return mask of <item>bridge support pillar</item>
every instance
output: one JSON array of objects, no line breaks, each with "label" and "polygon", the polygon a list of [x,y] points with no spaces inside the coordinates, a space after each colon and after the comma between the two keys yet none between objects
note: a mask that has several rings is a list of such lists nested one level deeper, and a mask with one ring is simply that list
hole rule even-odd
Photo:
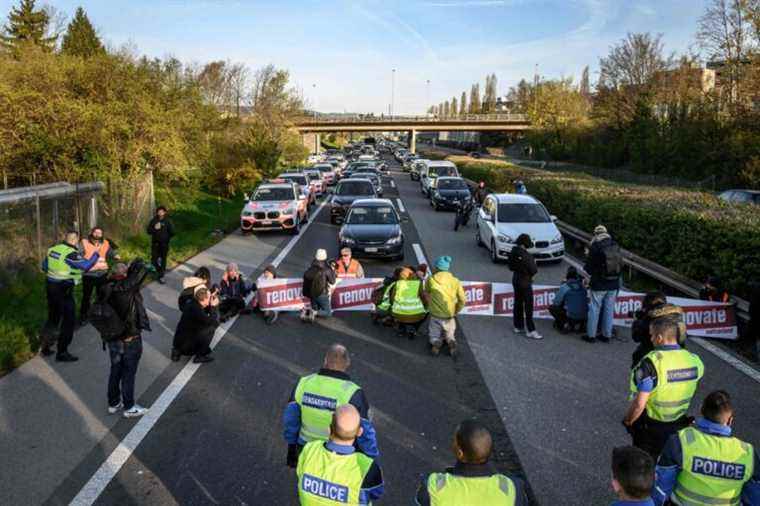
[{"label": "bridge support pillar", "polygon": [[319,154],[321,153],[321,135],[318,131],[314,134],[315,136],[315,140],[314,153],[318,155]]},{"label": "bridge support pillar", "polygon": [[409,151],[412,153],[416,153],[416,139],[417,131],[413,129],[409,132]]}]

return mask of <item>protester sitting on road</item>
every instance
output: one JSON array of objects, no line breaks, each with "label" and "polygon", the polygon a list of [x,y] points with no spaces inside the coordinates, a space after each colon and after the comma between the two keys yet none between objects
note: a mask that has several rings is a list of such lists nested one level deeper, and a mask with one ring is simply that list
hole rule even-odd
[{"label": "protester sitting on road", "polygon": [[219,293],[220,297],[219,311],[220,315],[220,322],[224,322],[236,315],[244,309],[246,305],[245,298],[251,290],[247,284],[236,263],[229,263],[227,267],[220,283],[220,289]]},{"label": "protester sitting on road", "polygon": [[106,283],[99,288],[98,293],[99,300],[107,302],[122,321],[124,326],[123,334],[116,339],[107,343],[111,365],[108,386],[108,412],[113,415],[123,408],[123,417],[128,418],[139,417],[146,413],[147,409],[135,404],[134,393],[136,373],[143,349],[141,331],[151,331],[150,324],[140,291],[148,270],[142,259],[135,259],[128,268],[124,263],[117,263]]},{"label": "protester sitting on road", "polygon": [[311,300],[311,308],[302,310],[301,315],[301,320],[314,323],[316,316],[328,317],[332,314],[330,297],[334,286],[336,283],[336,275],[334,269],[327,261],[327,254],[325,249],[318,249],[315,255],[315,259],[304,274],[303,283],[303,295]]},{"label": "protester sitting on road", "polygon": [[172,361],[178,361],[181,356],[194,356],[193,362],[198,363],[210,362],[214,360],[210,347],[215,331],[218,326],[218,296],[214,294],[206,287],[201,285],[196,289],[193,300],[187,303],[183,311],[175,332],[171,356]]},{"label": "protester sitting on road", "polygon": [[48,316],[40,335],[41,343],[40,354],[47,356],[52,354],[51,346],[57,334],[57,341],[56,362],[74,362],[79,359],[67,350],[73,339],[74,328],[76,323],[76,304],[73,293],[75,286],[81,281],[82,273],[86,272],[94,266],[99,258],[98,252],[94,251],[91,257],[86,259],[81,256],[77,249],[79,234],[71,230],[65,235],[65,240],[49,248],[46,256],[42,263],[42,269],[46,274],[46,286],[48,310]]},{"label": "protester sitting on road", "polygon": [[554,328],[558,329],[562,334],[576,329],[585,330],[588,308],[587,291],[575,267],[571,266],[567,269],[565,281],[560,286],[556,294],[552,304],[547,308],[554,319]]},{"label": "protester sitting on road", "polygon": [[406,336],[409,340],[414,339],[419,328],[427,316],[428,295],[424,291],[423,283],[412,268],[404,267],[399,274],[399,278],[390,289],[389,298],[391,309],[391,314],[398,327],[397,334],[400,338]]},{"label": "protester sitting on road", "polygon": [[534,246],[529,234],[521,234],[517,237],[515,245],[510,251],[507,262],[509,267],[513,272],[512,282],[514,293],[514,308],[513,312],[514,334],[522,334],[527,330],[526,337],[539,340],[544,337],[536,331],[533,319],[533,293],[532,280],[538,270],[534,257],[528,250]]},{"label": "protester sitting on road", "polygon": [[727,290],[723,286],[723,284],[720,278],[716,276],[709,276],[706,280],[699,293],[699,298],[703,300],[726,303],[730,302],[730,296]]},{"label": "protester sitting on road", "polygon": [[379,455],[374,427],[369,420],[369,403],[363,390],[353,382],[347,372],[351,363],[349,352],[343,345],[333,344],[328,349],[325,355],[322,368],[318,372],[302,377],[293,389],[283,415],[284,430],[283,435],[288,445],[286,462],[288,466],[295,467],[300,453],[306,443],[319,440],[323,441],[327,440],[332,412],[338,407],[349,404],[356,408],[361,417],[362,432],[356,443],[357,449],[368,456],[375,457]]},{"label": "protester sitting on road", "polygon": [[372,298],[375,309],[371,314],[373,324],[377,324],[382,323],[387,326],[393,325],[393,320],[390,315],[390,290],[392,286],[399,278],[403,267],[397,267],[392,275],[385,277],[381,285],[373,291]]},{"label": "protester sitting on road", "polygon": [[651,322],[660,318],[667,318],[673,321],[678,327],[678,344],[684,349],[686,338],[686,330],[683,318],[683,311],[680,307],[667,303],[665,295],[660,292],[651,292],[645,296],[641,310],[635,313],[636,318],[633,323],[631,331],[632,339],[639,344],[632,354],[632,368],[636,367],[645,356],[654,349],[650,333]]},{"label": "protester sitting on road", "polygon": [[439,355],[441,347],[445,342],[452,357],[456,357],[457,345],[455,338],[456,324],[456,315],[464,308],[466,301],[464,291],[460,281],[449,272],[451,267],[452,260],[451,256],[441,256],[434,261],[433,274],[425,281],[425,291],[429,299],[428,309],[430,313],[429,332],[429,340],[431,347],[431,353],[434,357]]},{"label": "protester sitting on road", "polygon": [[[278,312],[276,311],[268,310],[262,311],[258,305],[258,301],[256,296],[254,296],[251,303],[255,310],[263,315],[266,324],[271,325],[278,319]],[[270,264],[265,269],[263,273],[257,278],[257,283],[253,290],[256,290],[261,283],[269,280],[277,278],[277,273],[275,265]]]},{"label": "protester sitting on road", "polygon": [[614,448],[612,454],[612,487],[619,499],[612,506],[654,506],[651,496],[654,482],[654,461],[651,456],[644,451],[633,446]]},{"label": "protester sitting on road", "polygon": [[760,457],[753,446],[733,436],[734,412],[729,393],[719,390],[711,393],[704,399],[701,410],[702,417],[692,426],[683,429],[669,438],[657,463],[654,493],[655,504],[662,505],[669,500],[671,504],[721,505],[726,504],[760,505]]},{"label": "protester sitting on road", "polygon": [[[586,333],[583,339],[588,342],[595,342],[597,338],[603,342],[609,342],[613,335],[614,313],[614,306],[620,286],[620,280],[622,269],[622,256],[620,247],[614,241],[603,225],[598,225],[594,230],[594,236],[591,243],[584,269],[590,276],[590,300]],[[601,335],[596,336],[601,318]]]},{"label": "protester sitting on road", "polygon": [[187,303],[193,300],[196,289],[201,286],[211,289],[211,279],[210,270],[206,267],[199,267],[193,275],[183,279],[182,285],[183,289],[178,298],[178,307],[181,312],[183,311]]},{"label": "protester sitting on road", "polygon": [[493,448],[492,436],[482,422],[474,419],[461,422],[455,434],[452,448],[457,464],[443,472],[433,473],[423,478],[416,493],[415,504],[420,506],[498,505],[523,506],[529,505],[522,479],[499,473],[490,461]]},{"label": "protester sitting on road", "polygon": [[300,504],[304,506],[314,505],[347,504],[355,505],[368,504],[379,499],[384,491],[382,472],[377,460],[373,457],[356,451],[354,444],[362,432],[360,415],[354,406],[348,404],[338,407],[334,412],[329,428],[329,440],[309,442],[301,452],[296,471]]},{"label": "protester sitting on road", "polygon": [[105,282],[108,276],[109,263],[120,259],[117,251],[118,247],[115,242],[105,238],[101,227],[95,227],[91,229],[89,236],[81,240],[81,248],[84,258],[88,258],[92,257],[94,252],[98,251],[98,259],[93,267],[82,275],[82,297],[80,305],[80,325],[85,325],[87,322],[87,317],[90,307],[93,294],[97,291],[98,287]]},{"label": "protester sitting on road", "polygon": [[365,278],[363,267],[356,259],[352,258],[352,252],[350,248],[345,247],[340,250],[340,256],[335,261],[336,266],[335,271],[337,277],[354,278]]},{"label": "protester sitting on road", "polygon": [[146,228],[147,233],[151,236],[151,261],[155,268],[159,277],[158,282],[164,284],[164,276],[167,265],[167,261],[170,241],[175,234],[174,226],[172,222],[168,217],[168,210],[163,206],[159,206],[154,216],[150,221]]}]

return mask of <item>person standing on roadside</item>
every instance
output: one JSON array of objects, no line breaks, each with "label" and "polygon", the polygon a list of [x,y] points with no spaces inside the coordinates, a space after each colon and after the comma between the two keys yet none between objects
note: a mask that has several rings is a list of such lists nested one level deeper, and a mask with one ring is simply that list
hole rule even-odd
[{"label": "person standing on roadside", "polygon": [[346,278],[364,278],[364,273],[362,265],[357,260],[352,257],[352,252],[350,248],[345,247],[340,250],[340,256],[335,261],[336,266],[335,271],[337,277]]},{"label": "person standing on roadside", "polygon": [[514,293],[514,306],[513,317],[515,334],[523,334],[527,330],[526,337],[537,340],[544,338],[536,331],[533,319],[533,293],[532,280],[538,271],[534,257],[528,250],[534,246],[529,235],[523,233],[517,237],[515,245],[511,250],[508,257],[508,266],[513,272],[512,282]]},{"label": "person standing on roadside", "polygon": [[303,281],[303,295],[311,300],[311,309],[306,309],[302,310],[301,317],[302,321],[314,322],[317,315],[324,317],[328,317],[332,315],[331,304],[330,300],[332,289],[336,283],[336,275],[334,269],[327,261],[327,252],[323,249],[318,249],[315,255],[315,258],[311,265],[304,274]]},{"label": "person standing on roadside", "polygon": [[122,409],[124,418],[132,418],[141,416],[147,412],[146,408],[135,404],[134,393],[136,373],[143,349],[141,332],[151,330],[149,321],[140,290],[148,271],[142,259],[135,259],[128,268],[124,263],[115,264],[112,275],[98,291],[99,300],[107,302],[123,322],[124,331],[118,338],[107,343],[111,365],[108,386],[108,414],[115,414]]},{"label": "person standing on roadside", "polygon": [[460,281],[449,272],[451,267],[452,260],[451,256],[441,256],[434,261],[433,274],[425,282],[425,292],[428,296],[429,304],[428,308],[430,313],[429,334],[432,356],[438,356],[441,348],[444,343],[448,346],[449,352],[452,358],[456,357],[457,345],[455,338],[456,326],[456,315],[464,308],[466,301],[464,291]]},{"label": "person standing on roadside", "polygon": [[48,249],[47,255],[42,264],[42,269],[46,274],[46,285],[48,309],[48,317],[41,334],[41,354],[47,356],[53,353],[51,349],[53,337],[57,333],[57,339],[56,362],[76,362],[78,358],[68,352],[68,347],[73,339],[73,334],[76,322],[76,304],[73,293],[75,285],[81,283],[82,273],[88,271],[95,265],[99,258],[98,252],[94,251],[91,257],[86,259],[82,257],[77,248],[80,236],[77,232],[71,231],[66,234],[64,241]]},{"label": "person standing on roadside", "polygon": [[[582,340],[592,343],[598,339],[603,342],[609,342],[613,335],[614,313],[614,306],[621,283],[622,261],[622,255],[620,247],[612,238],[604,225],[598,225],[594,230],[594,236],[591,243],[584,269],[590,276],[590,300],[586,333]],[[599,324],[601,318],[601,334],[597,335]]]},{"label": "person standing on roadside", "polygon": [[156,269],[159,283],[165,284],[164,276],[166,268],[170,241],[175,234],[174,225],[168,217],[167,209],[163,206],[159,206],[154,216],[150,221],[147,227],[147,232],[151,237],[151,262]]},{"label": "person standing on roadside", "polygon": [[82,239],[81,244],[81,248],[84,258],[88,258],[92,257],[94,252],[98,251],[98,259],[93,267],[82,275],[82,297],[80,305],[80,325],[86,325],[93,293],[106,281],[108,275],[109,261],[115,261],[121,259],[116,251],[118,247],[114,242],[104,238],[103,228],[98,227],[94,227],[87,238]]},{"label": "person standing on roadside", "polygon": [[483,202],[488,194],[484,181],[480,181],[477,186],[474,193],[473,199],[478,207],[482,206]]}]

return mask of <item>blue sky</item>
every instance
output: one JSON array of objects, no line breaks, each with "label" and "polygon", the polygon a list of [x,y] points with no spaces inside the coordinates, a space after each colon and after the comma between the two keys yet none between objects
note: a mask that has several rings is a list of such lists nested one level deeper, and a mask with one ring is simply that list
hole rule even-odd
[{"label": "blue sky", "polygon": [[[160,57],[172,55],[184,61],[202,63],[218,58],[246,63],[253,68],[270,63],[290,70],[293,81],[309,102],[321,111],[387,112],[391,97],[391,69],[395,68],[395,113],[423,113],[427,103],[438,103],[465,90],[491,72],[497,73],[500,95],[522,77],[531,78],[537,63],[542,77],[579,76],[586,63],[592,66],[592,80],[599,58],[607,53],[609,46],[630,32],[663,33],[667,51],[684,52],[692,48],[697,19],[703,13],[705,0],[281,0],[78,0],[47,0],[53,6],[69,15],[82,5],[106,42],[114,48],[129,43],[141,53]],[[4,16],[18,0],[0,0],[0,14]]]}]

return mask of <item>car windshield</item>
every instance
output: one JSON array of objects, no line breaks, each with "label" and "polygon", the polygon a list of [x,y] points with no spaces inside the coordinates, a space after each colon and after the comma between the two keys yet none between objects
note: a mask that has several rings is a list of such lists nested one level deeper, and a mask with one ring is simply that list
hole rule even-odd
[{"label": "car windshield", "polygon": [[307,178],[311,181],[313,180],[317,180],[317,181],[321,179],[320,174],[319,172],[307,172],[306,174]]},{"label": "car windshield", "polygon": [[379,179],[376,174],[372,173],[362,172],[356,172],[354,173],[353,173],[352,177],[369,179],[370,180],[375,184],[379,184]]},{"label": "car windshield", "polygon": [[292,188],[278,187],[274,187],[272,188],[259,188],[255,193],[252,200],[255,201],[275,201],[294,200],[294,194]]},{"label": "car windshield", "polygon": [[431,174],[435,174],[440,177],[443,176],[457,176],[457,173],[455,167],[442,166],[437,167],[431,167],[429,171]]},{"label": "car windshield", "polygon": [[370,182],[354,181],[348,181],[344,182],[340,182],[336,195],[353,196],[369,196],[374,195],[374,188]]},{"label": "car windshield", "polygon": [[498,221],[501,223],[542,223],[551,222],[551,219],[544,207],[538,204],[525,204],[518,203],[514,204],[498,204]]},{"label": "car windshield", "polygon": [[356,207],[351,209],[347,222],[348,224],[361,225],[390,225],[399,223],[392,207]]},{"label": "car windshield", "polygon": [[283,179],[291,181],[303,186],[308,184],[308,182],[306,176],[287,175],[283,175],[281,179]]},{"label": "car windshield", "polygon": [[453,190],[466,189],[468,188],[466,182],[460,179],[440,179],[438,182],[438,188],[441,189]]},{"label": "car windshield", "polygon": [[332,165],[318,165],[313,168],[322,172],[331,172],[333,169]]}]

